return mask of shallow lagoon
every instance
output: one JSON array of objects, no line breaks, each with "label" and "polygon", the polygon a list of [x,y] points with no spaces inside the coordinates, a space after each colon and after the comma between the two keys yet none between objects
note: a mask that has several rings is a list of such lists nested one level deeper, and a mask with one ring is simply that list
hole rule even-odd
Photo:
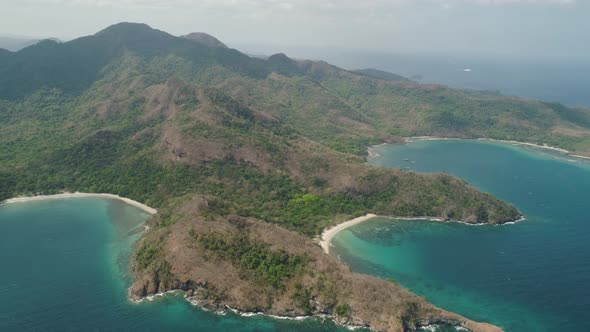
[{"label": "shallow lagoon", "polygon": [[[582,318],[590,304],[590,246],[590,220],[585,214],[587,193],[590,188],[590,168],[587,163],[558,155],[495,143],[460,141],[415,142],[405,146],[383,146],[378,149],[382,157],[372,160],[375,165],[405,167],[422,172],[444,171],[460,176],[480,188],[517,205],[527,216],[526,222],[504,226],[478,226],[418,221],[374,220],[341,232],[335,239],[335,252],[355,270],[393,279],[446,309],[458,312],[473,319],[487,321],[503,326],[509,331],[590,331],[590,324]],[[177,296],[161,297],[151,303],[134,304],[128,301],[127,291],[131,278],[128,272],[129,256],[148,216],[145,212],[116,200],[99,198],[70,198],[0,206],[0,256],[3,266],[0,276],[0,331],[83,330],[207,331],[213,330],[258,331],[319,331],[342,330],[331,323],[314,320],[298,321],[280,321],[263,317],[244,318],[230,313],[224,316],[198,309]]]},{"label": "shallow lagoon", "polygon": [[245,318],[231,313],[220,315],[196,308],[184,300],[181,295],[160,297],[150,303],[133,304],[129,301],[127,290],[131,281],[129,273],[129,258],[135,242],[140,236],[149,215],[141,210],[116,200],[100,198],[67,198],[11,204],[0,206],[0,259],[2,266],[0,277],[0,331],[229,331],[343,331],[331,322],[322,322],[312,319],[301,321],[276,320],[260,316]]},{"label": "shallow lagoon", "polygon": [[463,178],[479,188],[514,204],[526,215],[527,220],[513,225],[495,226],[472,226],[439,222],[375,220],[352,227],[338,234],[334,240],[335,252],[356,271],[393,279],[447,310],[454,311],[476,320],[487,321],[503,327],[508,331],[589,331],[590,323],[584,318],[590,303],[590,218],[588,211],[588,194],[590,190],[590,166],[588,162],[545,151],[491,142],[451,140],[447,141],[419,141],[404,145],[379,146],[376,150],[380,156],[370,161],[375,165],[387,167],[407,167],[416,172],[447,172]]}]

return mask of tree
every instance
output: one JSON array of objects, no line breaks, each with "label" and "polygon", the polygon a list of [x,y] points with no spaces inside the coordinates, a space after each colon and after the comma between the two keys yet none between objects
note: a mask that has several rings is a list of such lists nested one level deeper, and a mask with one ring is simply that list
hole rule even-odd
[{"label": "tree", "polygon": [[487,210],[484,205],[480,205],[477,209],[476,213],[477,221],[480,222],[486,222],[488,221],[489,215]]}]

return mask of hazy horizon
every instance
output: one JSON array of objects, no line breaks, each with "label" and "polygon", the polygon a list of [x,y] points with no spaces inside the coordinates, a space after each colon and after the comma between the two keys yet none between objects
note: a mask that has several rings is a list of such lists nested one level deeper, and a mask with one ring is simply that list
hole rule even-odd
[{"label": "hazy horizon", "polygon": [[120,22],[132,22],[145,23],[154,28],[178,35],[199,31],[211,34],[230,46],[249,52],[269,50],[284,51],[288,54],[289,49],[336,49],[351,52],[355,51],[393,53],[474,54],[531,57],[583,58],[590,56],[590,45],[579,32],[590,30],[590,22],[586,19],[590,10],[590,4],[574,0],[380,0],[363,1],[289,0],[174,0],[170,1],[148,0],[8,0],[1,6],[0,21],[0,36],[30,36],[34,38],[57,38],[65,41],[96,33],[107,26]]},{"label": "hazy horizon", "polygon": [[437,83],[459,88],[499,91],[504,94],[562,102],[569,105],[590,107],[590,100],[585,89],[590,75],[590,37],[580,32],[590,30],[590,22],[586,18],[590,12],[590,4],[574,0],[369,0],[358,3],[350,0],[333,1],[323,0],[174,0],[170,1],[150,0],[7,0],[0,15],[0,46],[13,51],[29,45],[30,41],[9,40],[1,37],[32,39],[55,38],[66,41],[93,34],[114,24],[122,22],[146,23],[153,28],[178,36],[194,32],[204,32],[214,36],[230,47],[251,55],[269,55],[282,52],[295,59],[323,60],[346,69],[375,68],[414,78],[423,83]]}]

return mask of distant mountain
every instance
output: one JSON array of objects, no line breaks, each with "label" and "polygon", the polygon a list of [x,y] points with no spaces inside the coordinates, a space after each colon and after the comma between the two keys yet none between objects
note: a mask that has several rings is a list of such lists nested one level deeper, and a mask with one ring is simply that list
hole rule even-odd
[{"label": "distant mountain", "polygon": [[462,180],[443,174],[426,175],[368,166],[365,161],[368,146],[384,142],[403,142],[403,136],[482,137],[544,143],[590,154],[590,111],[556,104],[417,83],[370,71],[357,74],[321,61],[295,60],[282,53],[263,59],[250,57],[200,34],[195,38],[176,37],[143,24],[119,23],[90,36],[62,43],[46,40],[16,52],[0,51],[0,200],[13,196],[64,191],[110,192],[141,201],[159,209],[134,256],[135,281],[131,293],[137,297],[180,288],[210,309],[232,308],[275,315],[328,315],[341,324],[368,325],[377,330],[404,330],[433,322],[482,328],[474,322],[442,310],[394,283],[353,273],[335,258],[326,255],[313,240],[324,228],[366,213],[411,217],[425,216],[476,223],[505,223],[519,218],[522,214],[513,206],[477,190]]},{"label": "distant mountain", "polygon": [[365,75],[369,77],[391,81],[409,81],[406,77],[385,71],[376,69],[368,68],[370,69],[364,69],[354,70],[353,72],[360,74]]},{"label": "distant mountain", "polygon": [[213,48],[201,43],[196,43],[188,39],[176,37],[143,24],[120,23],[109,27],[93,35],[62,43],[46,40],[17,52],[6,61],[0,63],[0,70],[4,75],[0,76],[0,97],[9,98],[21,98],[42,87],[55,87],[66,93],[79,94],[102,76],[104,67],[127,52],[151,58],[170,53],[185,58],[190,58],[203,64],[218,64],[238,71],[251,76],[266,75],[268,70],[264,68],[262,61],[256,61],[237,51],[224,48]]},{"label": "distant mountain", "polygon": [[303,70],[298,62],[288,57],[284,53],[279,53],[270,56],[266,60],[271,70],[282,74],[287,75],[303,74],[304,70]]},{"label": "distant mountain", "polygon": [[182,38],[188,39],[202,44],[211,47],[216,47],[227,48],[227,46],[216,38],[208,34],[200,32],[196,32],[186,35],[182,36]]},{"label": "distant mountain", "polygon": [[11,51],[17,51],[24,48],[32,45],[40,41],[40,39],[32,39],[20,38],[0,36],[0,49],[5,49]]}]

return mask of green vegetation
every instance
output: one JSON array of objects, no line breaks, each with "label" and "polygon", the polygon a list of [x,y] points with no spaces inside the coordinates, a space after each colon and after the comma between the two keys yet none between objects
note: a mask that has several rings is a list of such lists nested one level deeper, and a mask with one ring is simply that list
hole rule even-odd
[{"label": "green vegetation", "polygon": [[[399,141],[400,136],[484,137],[545,143],[584,153],[590,153],[590,111],[483,92],[455,90],[440,86],[420,85],[388,73],[372,71],[349,72],[322,62],[296,61],[278,53],[267,60],[251,58],[205,37],[179,38],[143,25],[122,23],[93,35],[64,43],[46,41],[16,53],[2,53],[0,61],[0,200],[24,194],[50,194],[62,191],[106,192],[128,197],[159,209],[159,213],[151,220],[148,235],[138,245],[134,261],[139,282],[134,289],[136,295],[199,284],[202,299],[214,302],[228,301],[224,295],[229,286],[208,279],[209,272],[182,281],[170,272],[185,269],[196,261],[211,265],[212,260],[223,260],[237,270],[244,285],[265,286],[266,292],[244,292],[246,306],[254,310],[266,310],[278,303],[288,303],[307,315],[323,308],[334,308],[335,315],[346,318],[359,314],[348,305],[339,287],[370,284],[374,290],[383,285],[374,281],[353,278],[327,257],[318,260],[321,250],[307,242],[330,224],[370,212],[383,215],[428,216],[493,223],[510,221],[521,216],[515,208],[473,188],[461,180],[442,174],[425,175],[368,166],[363,159],[370,144]],[[420,302],[403,302],[404,321],[412,323],[422,315]],[[229,221],[247,217],[267,234],[246,231]],[[365,308],[388,311],[389,317],[399,309],[365,302]],[[306,254],[293,250],[292,238],[296,236]],[[394,283],[387,283],[388,294],[400,295]],[[183,255],[169,254],[171,240]],[[268,233],[284,235],[269,244]],[[164,257],[174,257],[184,262],[168,261]]]},{"label": "green vegetation", "polygon": [[392,283],[397,285],[399,284],[397,280],[392,278],[389,278],[386,280]]},{"label": "green vegetation", "polygon": [[406,329],[415,329],[417,320],[418,320],[420,311],[420,304],[416,302],[412,301],[407,303],[406,304],[405,312],[402,317],[403,322]]},{"label": "green vegetation", "polygon": [[294,304],[299,308],[303,310],[306,315],[310,315],[315,308],[312,302],[312,290],[306,287],[300,283],[295,284],[295,292],[292,297]]},{"label": "green vegetation", "polygon": [[245,236],[228,237],[220,234],[211,233],[209,234],[201,234],[196,237],[198,243],[205,249],[213,252],[222,259],[231,261],[241,267],[244,278],[254,278],[265,284],[269,285],[275,288],[283,288],[286,281],[298,274],[302,272],[308,260],[308,257],[293,255],[289,254],[283,250],[273,250],[263,243],[252,242]]},{"label": "green vegetation", "polygon": [[351,309],[349,305],[345,303],[344,303],[336,306],[335,310],[335,314],[338,316],[343,317],[350,317],[351,313],[352,313]]},{"label": "green vegetation", "polygon": [[[323,63],[295,62],[282,55],[273,56],[267,63],[224,48],[211,49],[202,44],[175,37],[143,25],[119,24],[89,37],[62,44],[50,42],[10,55],[10,60],[0,62],[5,73],[14,73],[14,86],[0,81],[0,142],[4,146],[0,153],[0,200],[22,194],[53,193],[63,190],[114,193],[141,201],[158,208],[166,207],[171,199],[192,194],[204,194],[217,197],[219,204],[207,213],[217,215],[233,214],[258,218],[313,236],[340,216],[357,216],[367,212],[413,216],[440,215],[445,209],[448,217],[465,217],[484,205],[489,220],[505,220],[514,216],[515,210],[484,196],[474,196],[461,184],[441,178],[439,182],[423,178],[361,168],[354,171],[355,182],[346,188],[334,186],[345,173],[334,171],[341,164],[361,165],[352,155],[365,155],[367,145],[378,143],[393,133],[430,134],[435,127],[455,131],[448,134],[472,135],[473,127],[499,131],[499,121],[487,118],[499,112],[487,110],[496,107],[508,109],[519,119],[537,119],[539,105],[510,98],[463,92],[443,88],[427,89],[409,82],[390,82],[377,84],[375,80],[347,72]],[[295,153],[305,141],[318,142],[309,152],[330,156],[304,160]],[[423,113],[414,114],[424,128],[407,125],[407,115],[401,116],[403,109],[416,109]],[[47,53],[57,58],[73,57],[72,66],[64,69],[43,56]],[[290,74],[279,79],[267,75],[278,66]],[[583,146],[587,140],[560,137],[562,143]],[[31,61],[30,72],[20,74],[18,61]],[[87,53],[94,55],[87,68],[79,71],[76,65],[86,60]],[[56,76],[35,68],[41,64],[64,76]],[[566,108],[551,104],[558,114],[569,114]],[[168,134],[181,138],[170,144]],[[171,217],[161,227],[175,223]],[[124,47],[128,52],[122,54],[116,50]],[[485,212],[476,215],[483,222]]]},{"label": "green vegetation", "polygon": [[137,264],[137,268],[140,270],[143,270],[152,265],[161,254],[161,249],[152,245],[148,244],[144,244],[137,250],[135,260]]},{"label": "green vegetation", "polygon": [[483,222],[487,222],[489,218],[489,216],[486,208],[482,205],[480,205],[477,209],[476,213],[477,219]]},{"label": "green vegetation", "polygon": [[[278,224],[311,236],[317,234],[339,215],[357,216],[368,211],[411,216],[438,215],[448,201],[439,197],[452,195],[451,188],[412,177],[402,178],[364,169],[357,175],[360,186],[337,190],[331,188],[341,174],[332,174],[336,163],[350,163],[345,159],[326,160],[319,158],[303,162],[297,172],[307,181],[294,178],[285,162],[301,139],[314,138],[327,149],[324,154],[335,151],[359,155],[366,153],[366,146],[380,142],[382,123],[368,130],[359,127],[377,123],[382,114],[365,110],[377,92],[383,98],[390,98],[396,88],[414,92],[419,87],[388,86],[391,91],[379,92],[371,80],[346,73],[333,76],[340,71],[327,65],[308,77],[303,69],[283,82],[249,77],[229,66],[217,73],[218,67],[196,66],[195,58],[177,55],[173,47],[201,48],[155,31],[151,39],[164,45],[174,44],[167,56],[140,41],[132,47],[138,55],[115,58],[92,87],[79,96],[56,85],[54,89],[42,89],[21,100],[5,100],[0,103],[3,129],[0,138],[4,148],[0,152],[1,199],[23,194],[57,192],[61,190],[115,193],[141,201],[158,208],[165,207],[171,198],[197,193],[218,197],[220,203],[213,213],[220,215],[234,214],[253,217]],[[186,145],[171,149],[175,158],[186,160],[179,163],[162,161],[161,144],[169,145],[163,133],[171,126],[176,127],[184,139],[196,145],[218,144],[208,149],[224,149],[223,155],[212,159],[187,156]],[[150,34],[147,27],[122,25],[110,28],[87,40],[50,46],[60,52],[71,52],[71,48],[84,47],[94,37],[98,44],[120,32],[125,36]],[[227,84],[238,82],[249,93],[238,98],[230,96],[227,89],[207,88],[198,94],[196,86],[177,80],[166,80],[177,75],[189,81],[214,83],[208,77],[214,69],[217,74],[215,81],[233,77]],[[172,95],[171,105],[153,106],[146,95],[147,85],[167,81],[162,87]],[[479,205],[476,198],[453,204],[457,211],[450,209],[449,216],[465,216],[465,208],[474,211]],[[423,192],[418,199],[391,204],[404,194],[404,190]],[[442,113],[431,120],[443,126],[462,123]],[[249,64],[247,57],[238,56],[240,66],[259,68],[261,59]],[[217,52],[236,52],[217,48],[213,54],[198,61],[220,61]],[[318,89],[314,80],[322,80],[324,86],[334,91],[328,94]],[[145,82],[131,88],[127,87],[139,73]],[[106,92],[113,87],[119,88],[121,97],[114,99]],[[515,212],[505,208],[498,219],[508,219]],[[258,154],[255,160],[244,160],[244,155]],[[255,111],[249,105],[268,110],[266,114]],[[181,110],[174,117],[169,114],[171,107]],[[195,116],[195,112],[213,119],[208,121]],[[276,100],[287,93],[289,98]],[[204,150],[215,155],[216,151]]]}]

